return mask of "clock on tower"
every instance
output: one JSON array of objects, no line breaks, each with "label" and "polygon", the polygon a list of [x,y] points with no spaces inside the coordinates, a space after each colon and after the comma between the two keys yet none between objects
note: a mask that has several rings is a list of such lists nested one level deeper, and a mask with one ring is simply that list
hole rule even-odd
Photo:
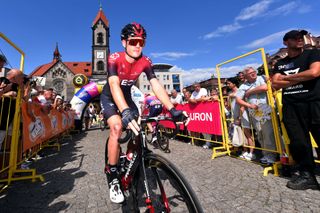
[{"label": "clock on tower", "polygon": [[92,79],[105,79],[107,76],[107,57],[109,53],[109,22],[105,16],[101,7],[95,19],[94,20],[92,27],[92,34],[93,32],[92,41]]}]

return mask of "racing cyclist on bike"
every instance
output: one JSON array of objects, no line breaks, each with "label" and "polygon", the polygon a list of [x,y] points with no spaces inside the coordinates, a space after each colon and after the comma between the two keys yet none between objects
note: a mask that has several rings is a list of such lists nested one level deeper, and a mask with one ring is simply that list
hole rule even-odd
[{"label": "racing cyclist on bike", "polygon": [[[162,110],[162,105],[160,101],[155,95],[153,92],[151,93],[146,95],[144,102],[144,108],[148,109],[149,110],[148,117],[155,117],[161,114],[163,109]],[[147,125],[149,129],[152,134],[152,138],[151,143],[154,143],[157,139],[154,123],[147,123]]]},{"label": "racing cyclist on bike", "polygon": [[131,89],[142,72],[145,73],[156,95],[163,104],[170,112],[175,121],[180,121],[184,119],[186,114],[181,111],[176,110],[171,103],[167,93],[156,78],[156,77],[152,68],[152,63],[150,59],[142,54],[142,50],[145,45],[146,37],[146,31],[139,23],[129,23],[121,30],[121,41],[125,51],[114,53],[108,57],[108,82],[104,87],[100,98],[102,106],[104,110],[104,115],[110,128],[110,132],[108,144],[108,167],[110,198],[111,202],[118,203],[122,203],[124,200],[124,196],[121,189],[118,176],[117,165],[119,157],[120,148],[118,142],[118,140],[122,132],[122,127],[129,127],[137,136],[140,129],[135,119],[138,117],[138,110],[131,98]]}]

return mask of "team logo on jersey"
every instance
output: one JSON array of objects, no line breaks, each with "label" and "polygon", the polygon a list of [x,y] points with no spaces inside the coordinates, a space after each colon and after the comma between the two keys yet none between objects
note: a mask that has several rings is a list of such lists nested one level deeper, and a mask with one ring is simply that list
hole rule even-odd
[{"label": "team logo on jersey", "polygon": [[150,58],[146,56],[147,57],[145,57],[148,62],[150,62],[151,65],[152,63],[152,62]]},{"label": "team logo on jersey", "polygon": [[297,74],[299,72],[300,68],[296,68],[296,69],[284,71],[284,72],[286,75],[290,75]]},{"label": "team logo on jersey", "polygon": [[123,86],[132,86],[135,82],[135,80],[125,80],[127,79],[123,80],[122,79],[121,84]]},{"label": "team logo on jersey", "polygon": [[109,57],[110,60],[115,60],[120,57],[120,54],[116,52],[116,53],[111,54]]}]

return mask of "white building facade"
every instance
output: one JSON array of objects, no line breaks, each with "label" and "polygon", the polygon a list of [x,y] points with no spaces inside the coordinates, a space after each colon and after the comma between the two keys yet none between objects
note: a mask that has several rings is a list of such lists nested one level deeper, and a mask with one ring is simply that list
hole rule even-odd
[{"label": "white building facade", "polygon": [[[169,94],[171,94],[171,90],[175,89],[179,92],[181,92],[183,87],[182,80],[182,73],[177,71],[171,72],[170,70],[173,66],[169,64],[153,64],[153,68],[155,72],[156,76],[160,83],[168,93]],[[145,73],[142,73],[139,78],[137,82],[137,86],[144,94],[148,93],[153,92],[150,84]]]}]

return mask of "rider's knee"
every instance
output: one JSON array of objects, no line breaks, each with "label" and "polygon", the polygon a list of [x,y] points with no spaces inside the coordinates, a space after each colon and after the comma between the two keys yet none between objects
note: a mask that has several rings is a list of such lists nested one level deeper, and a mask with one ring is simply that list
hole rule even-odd
[{"label": "rider's knee", "polygon": [[110,126],[110,136],[117,137],[119,137],[121,135],[122,127],[121,123],[116,123],[118,124],[113,124],[115,125]]}]

